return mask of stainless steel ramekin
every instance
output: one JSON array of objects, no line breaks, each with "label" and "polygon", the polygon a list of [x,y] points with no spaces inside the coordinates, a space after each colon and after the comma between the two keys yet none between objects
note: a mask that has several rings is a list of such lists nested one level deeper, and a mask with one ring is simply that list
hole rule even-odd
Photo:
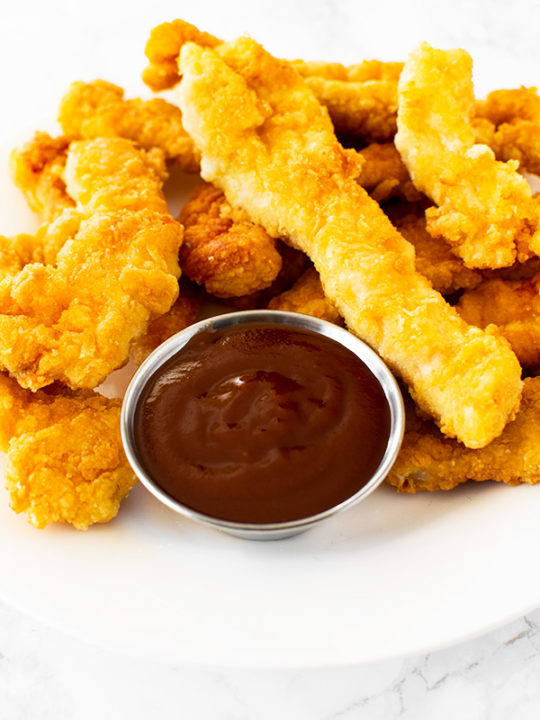
[{"label": "stainless steel ramekin", "polygon": [[[243,538],[258,540],[281,539],[301,532],[366,498],[384,480],[396,458],[402,441],[404,429],[404,407],[400,390],[392,374],[380,357],[367,345],[347,331],[331,323],[303,314],[269,310],[256,310],[230,313],[203,320],[176,334],[156,349],[139,368],[132,379],[124,398],[121,415],[121,432],[126,455],[135,473],[148,490],[163,503],[180,514],[215,528]],[[225,520],[203,514],[184,505],[163,491],[147,472],[140,459],[134,436],[134,421],[136,408],[143,389],[157,370],[188,343],[193,336],[207,330],[223,330],[231,327],[254,322],[263,322],[309,330],[338,342],[359,357],[377,378],[385,394],[390,410],[390,431],[388,444],[384,455],[373,477],[357,492],[346,500],[318,514],[291,521],[272,523],[248,523]]]}]

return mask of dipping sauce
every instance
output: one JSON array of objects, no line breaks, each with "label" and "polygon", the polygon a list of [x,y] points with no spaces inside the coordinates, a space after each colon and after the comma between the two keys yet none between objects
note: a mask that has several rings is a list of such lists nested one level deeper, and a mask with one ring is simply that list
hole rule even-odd
[{"label": "dipping sauce", "polygon": [[351,497],[369,481],[384,456],[390,433],[390,411],[386,397],[376,377],[354,353],[332,340],[307,330],[264,323],[251,323],[219,331],[206,331],[196,335],[152,376],[140,398],[135,412],[134,433],[141,463],[157,485],[181,503],[201,513],[221,519],[252,523],[274,523],[300,519],[327,510]]}]

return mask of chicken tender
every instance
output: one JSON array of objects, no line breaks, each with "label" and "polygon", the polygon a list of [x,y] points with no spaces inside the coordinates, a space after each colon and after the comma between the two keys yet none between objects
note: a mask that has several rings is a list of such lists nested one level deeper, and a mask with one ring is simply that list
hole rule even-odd
[{"label": "chicken tender", "polygon": [[510,343],[522,366],[540,367],[540,273],[531,278],[515,281],[499,279],[487,280],[474,290],[466,291],[461,297],[457,306],[458,312],[465,321],[482,328],[490,324],[496,324],[504,336]]},{"label": "chicken tender", "polygon": [[381,203],[393,197],[400,197],[410,202],[418,202],[425,199],[424,195],[416,190],[396,148],[393,143],[372,143],[358,152],[364,161],[358,181],[370,194],[373,199]]},{"label": "chicken tender", "polygon": [[281,270],[282,262],[275,240],[266,233],[263,228],[253,223],[244,211],[229,204],[222,191],[209,184],[204,184],[196,188],[189,201],[180,214],[179,219],[185,230],[180,255],[181,269],[192,280],[206,288],[207,292],[222,298],[236,297],[250,294],[270,286]]},{"label": "chicken tender", "polygon": [[168,312],[158,317],[150,322],[144,334],[132,341],[130,348],[130,357],[136,365],[140,365],[150,353],[169,338],[198,321],[201,302],[195,291],[182,278],[179,297]]},{"label": "chicken tender", "polygon": [[170,215],[161,191],[161,179],[154,170],[155,160],[138,151],[127,139],[111,138],[71,144],[65,171],[68,194],[78,203],[75,210],[66,210],[44,234],[54,245],[54,263],[30,262],[0,274],[0,367],[16,378],[22,386],[35,390],[58,380],[75,389],[96,387],[109,373],[127,361],[130,341],[144,332],[149,321],[169,309],[178,294],[178,250],[182,237],[182,228]]},{"label": "chicken tender", "polygon": [[313,268],[308,268],[289,290],[273,298],[267,306],[271,309],[302,313],[335,323],[342,324],[342,319],[337,309],[325,296],[317,271]]},{"label": "chicken tender", "polygon": [[540,249],[539,208],[526,181],[517,172],[516,161],[496,162],[492,149],[475,143],[474,131],[470,121],[474,106],[471,57],[463,50],[441,51],[422,43],[409,57],[400,78],[399,93],[398,131],[395,143],[417,189],[429,196],[439,207],[426,210],[428,232],[435,236],[445,238],[469,268],[494,268],[512,265],[516,259],[522,262]]},{"label": "chicken tender", "polygon": [[15,380],[0,373],[0,448],[7,453],[6,486],[10,496],[11,507],[18,513],[24,512],[31,524],[40,529],[53,522],[67,522],[79,529],[85,529],[93,523],[107,522],[117,515],[120,504],[137,481],[124,454],[120,434],[120,400],[111,400],[91,391],[70,392],[56,385],[33,393],[20,387]]},{"label": "chicken tender", "polygon": [[149,61],[149,65],[143,72],[143,80],[152,90],[157,91],[168,89],[173,87],[179,82],[180,78],[178,71],[178,55],[183,44],[190,41],[196,42],[203,46],[214,47],[219,45],[222,41],[208,33],[201,32],[194,26],[182,20],[178,19],[173,21],[160,24],[152,30],[145,49],[145,54]]},{"label": "chicken tender", "polygon": [[403,62],[384,62],[377,60],[365,60],[359,63],[346,66],[337,62],[315,61],[307,61],[299,59],[290,63],[302,77],[317,77],[326,79],[361,83],[372,81],[390,81],[397,84],[403,68]]},{"label": "chicken tender", "polygon": [[329,117],[297,72],[286,62],[276,60],[252,40],[244,38],[211,50],[189,42],[181,50],[180,67],[183,77],[178,93],[185,126],[201,153],[202,177],[220,187],[231,204],[240,206],[272,236],[285,235],[291,243],[308,254],[319,272],[326,297],[335,304],[351,330],[372,345],[408,383],[418,404],[434,416],[444,432],[472,447],[482,447],[499,434],[518,408],[521,389],[521,367],[504,339],[467,325],[414,268],[414,248],[402,238],[378,206],[356,182],[359,166],[356,156],[343,149],[335,137]]},{"label": "chicken tender", "polygon": [[193,173],[199,171],[199,157],[190,138],[183,128],[181,109],[161,99],[154,99],[146,101],[138,99],[125,100],[123,89],[101,79],[90,83],[74,82],[60,103],[58,119],[64,134],[69,140],[90,139],[102,137],[122,137],[132,140],[138,147],[148,150],[159,148],[164,152],[166,159],[177,164],[186,172]]},{"label": "chicken tender", "polygon": [[415,264],[416,270],[429,280],[433,288],[444,295],[449,294],[461,289],[477,287],[482,281],[482,276],[479,271],[467,268],[461,259],[454,255],[446,242],[439,238],[434,238],[427,232],[425,216],[421,214],[410,213],[395,219],[390,215],[393,222],[404,238],[415,247]]},{"label": "chicken tender", "polygon": [[478,135],[487,139],[498,159],[503,161],[518,160],[520,169],[533,174],[540,175],[540,98],[536,88],[522,88],[507,90],[497,90],[490,93],[485,100],[476,102],[476,111],[475,126],[478,130]]},{"label": "chicken tender", "polygon": [[19,149],[13,150],[10,160],[12,177],[16,185],[24,194],[30,208],[35,212],[39,214],[44,222],[49,223],[58,217],[64,209],[73,208],[75,204],[67,193],[64,178],[64,172],[69,142],[65,137],[52,138],[48,133],[36,132],[32,140]]},{"label": "chicken tender", "polygon": [[540,422],[540,377],[525,379],[520,410],[515,419],[507,425],[503,433],[484,448],[476,450],[469,449],[452,439],[443,436],[432,422],[415,419],[407,428],[399,455],[386,481],[402,492],[414,493],[423,490],[450,490],[468,480],[480,482],[492,480],[512,485],[523,483],[534,485],[540,480],[540,446],[537,429]]}]

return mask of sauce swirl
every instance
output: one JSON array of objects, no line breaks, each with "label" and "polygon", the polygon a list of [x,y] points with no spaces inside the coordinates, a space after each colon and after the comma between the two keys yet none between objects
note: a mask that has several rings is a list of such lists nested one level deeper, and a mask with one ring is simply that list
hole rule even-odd
[{"label": "sauce swirl", "polygon": [[162,489],[188,507],[216,518],[251,523],[272,523],[300,519],[328,509],[349,498],[369,481],[384,455],[390,434],[390,411],[381,385],[366,365],[350,351],[334,341],[307,330],[261,323],[252,323],[221,331],[206,331],[195,336],[151,378],[139,400],[135,415],[135,437],[141,461],[148,473]]}]

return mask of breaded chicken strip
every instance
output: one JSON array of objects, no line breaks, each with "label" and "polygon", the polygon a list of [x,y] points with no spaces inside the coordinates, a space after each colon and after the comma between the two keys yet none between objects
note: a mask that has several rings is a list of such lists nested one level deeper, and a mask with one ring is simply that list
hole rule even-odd
[{"label": "breaded chicken strip", "polygon": [[480,272],[466,267],[461,259],[454,255],[446,242],[439,238],[434,238],[427,232],[424,212],[420,214],[410,213],[395,219],[390,215],[392,221],[404,238],[415,247],[415,264],[416,270],[429,280],[435,290],[443,294],[449,294],[461,289],[477,287],[482,281],[482,276]]},{"label": "breaded chicken strip", "polygon": [[337,134],[359,136],[367,142],[384,142],[392,139],[396,131],[397,103],[397,86],[394,81],[374,80],[363,82],[353,82],[309,76],[304,79],[306,83],[314,93],[321,104],[327,107]]},{"label": "breaded chicken strip", "polygon": [[483,328],[492,323],[498,326],[502,334],[508,339],[522,366],[540,367],[540,273],[529,279],[513,281],[500,279],[487,280],[475,289],[466,291],[459,300],[457,310],[466,322]]},{"label": "breaded chicken strip", "polygon": [[457,437],[470,447],[482,447],[499,434],[518,408],[521,389],[520,366],[505,340],[467,325],[414,268],[414,248],[402,238],[378,206],[357,183],[358,161],[337,142],[329,117],[297,72],[286,62],[276,60],[252,40],[244,38],[213,50],[188,43],[181,50],[179,98],[186,128],[201,152],[202,177],[222,188],[231,204],[243,207],[272,236],[283,235],[312,258],[326,295],[342,314],[349,328],[376,348],[409,385],[418,404],[436,418],[444,433]]},{"label": "breaded chicken strip", "polygon": [[433,236],[445,238],[468,267],[491,268],[509,266],[517,259],[522,261],[540,249],[539,209],[527,182],[516,171],[516,161],[505,163],[496,161],[492,150],[484,145],[477,145],[470,120],[474,106],[471,57],[463,50],[440,51],[423,42],[410,54],[400,78],[399,93],[398,132],[394,141],[417,189],[429,196],[439,207],[427,210],[428,230]]},{"label": "breaded chicken strip", "polygon": [[145,48],[145,54],[149,62],[148,67],[143,72],[142,80],[153,90],[158,91],[168,89],[173,87],[179,82],[180,78],[178,71],[178,58],[181,47],[187,42],[193,41],[202,46],[214,47],[219,45],[222,41],[208,33],[201,32],[195,26],[179,19],[171,22],[165,22],[153,28]]},{"label": "breaded chicken strip", "polygon": [[443,436],[432,422],[417,419],[408,424],[399,455],[386,481],[402,492],[414,493],[423,490],[450,490],[468,480],[481,481],[493,480],[511,485],[523,483],[534,485],[540,480],[540,444],[538,440],[538,427],[540,423],[540,377],[525,379],[520,410],[515,420],[509,423],[502,434],[483,449],[472,450],[449,438]]},{"label": "breaded chicken strip", "polygon": [[59,108],[58,119],[64,134],[69,140],[90,139],[102,137],[123,137],[131,140],[139,147],[147,150],[158,148],[163,151],[167,160],[175,162],[186,172],[199,172],[199,158],[191,140],[183,128],[181,109],[161,99],[154,99],[146,101],[139,99],[125,100],[123,89],[101,79],[90,83],[74,82],[63,98]]},{"label": "breaded chicken strip", "polygon": [[33,138],[21,148],[13,151],[10,160],[12,177],[17,187],[23,192],[30,207],[33,211],[39,214],[44,222],[49,223],[61,214],[64,209],[74,207],[75,203],[67,193],[64,178],[65,165],[69,143],[65,137],[52,138],[48,133],[36,132]]},{"label": "breaded chicken strip", "polygon": [[535,87],[517,89],[497,90],[490,93],[484,101],[477,101],[474,125],[479,136],[483,136],[495,152],[497,159],[504,161],[518,160],[520,169],[530,173],[540,175],[540,97]]},{"label": "breaded chicken strip", "polygon": [[93,523],[107,522],[117,515],[120,503],[135,484],[136,479],[123,452],[119,421],[121,401],[108,399],[90,391],[71,392],[56,385],[33,393],[20,387],[15,380],[0,373],[0,449],[7,453],[6,486],[9,492],[11,506],[17,513],[24,512],[32,525],[40,529],[53,522],[67,522],[79,529],[85,529]]},{"label": "breaded chicken strip", "polygon": [[317,77],[326,79],[361,83],[372,81],[390,81],[397,84],[403,67],[403,62],[384,62],[377,60],[365,60],[357,64],[345,65],[336,62],[316,61],[307,61],[299,59],[290,63],[302,77]]},{"label": "breaded chicken strip", "polygon": [[201,302],[196,292],[182,278],[179,297],[168,312],[158,317],[150,322],[144,334],[133,340],[130,347],[130,357],[136,365],[140,365],[150,353],[169,338],[194,323],[198,321]]},{"label": "breaded chicken strip", "polygon": [[274,239],[267,234],[263,228],[253,223],[244,211],[229,204],[222,191],[209,184],[203,184],[195,189],[189,201],[180,214],[179,221],[184,225],[184,240],[180,253],[180,261],[183,272],[191,279],[200,285],[204,285],[208,292],[218,297],[227,298],[248,295],[270,286],[281,270],[282,261]]},{"label": "breaded chicken strip", "polygon": [[144,332],[150,319],[167,311],[177,297],[179,268],[177,257],[183,229],[170,215],[161,191],[161,180],[154,170],[156,158],[150,160],[127,140],[113,138],[71,144],[65,171],[68,194],[77,202],[76,210],[66,210],[47,230],[52,236],[54,262],[30,262],[0,274],[0,367],[15,377],[22,386],[34,390],[58,380],[72,388],[97,386],[112,371],[127,360],[130,341]]},{"label": "breaded chicken strip", "polygon": [[407,170],[398,152],[393,143],[372,143],[358,152],[364,161],[358,181],[370,194],[373,199],[381,203],[393,197],[400,197],[410,202],[422,201],[426,197],[415,188]]},{"label": "breaded chicken strip", "polygon": [[[386,141],[392,138],[396,131],[397,93],[397,81],[401,63],[381,63],[377,61],[367,61],[347,68],[336,63],[307,63],[296,61],[294,63],[322,104],[326,105],[338,133],[361,136],[367,141]],[[153,29],[146,46],[145,53],[150,63],[143,73],[143,80],[154,92],[174,87],[180,80],[177,62],[180,50],[184,43],[191,41],[206,47],[216,47],[223,41],[181,20],[176,20],[160,25]],[[315,67],[319,67],[319,73],[314,72]]]},{"label": "breaded chicken strip", "polygon": [[273,298],[267,306],[271,309],[307,314],[331,322],[342,324],[342,319],[337,309],[325,296],[317,271],[312,267],[307,269],[289,290]]}]

